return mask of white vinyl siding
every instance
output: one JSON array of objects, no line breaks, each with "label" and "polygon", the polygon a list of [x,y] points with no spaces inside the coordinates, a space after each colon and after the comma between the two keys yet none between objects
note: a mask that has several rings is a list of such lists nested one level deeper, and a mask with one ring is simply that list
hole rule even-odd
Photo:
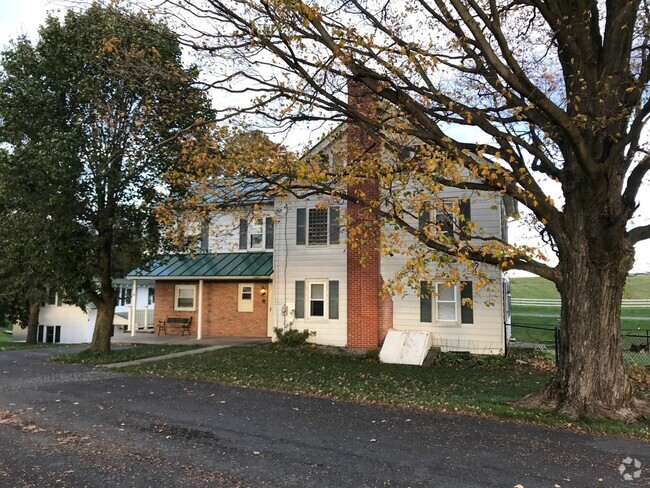
[{"label": "white vinyl siding", "polygon": [[[430,315],[426,321],[422,321],[421,298],[415,289],[406,288],[404,295],[392,296],[393,308],[393,328],[400,330],[418,330],[429,331],[433,334],[434,346],[439,347],[444,351],[468,351],[478,354],[496,354],[504,352],[504,329],[502,289],[502,272],[495,268],[489,268],[488,273],[495,281],[494,285],[473,291],[472,299],[473,305],[471,312],[464,311],[468,321],[463,321],[462,290],[457,291],[456,322],[437,322],[435,297],[431,294],[429,307]],[[471,193],[471,218],[481,233],[500,236],[502,232],[501,198],[483,194]],[[407,263],[407,256],[396,254],[392,256],[383,256],[381,262],[381,270],[384,281],[390,280]],[[444,198],[457,198],[461,206],[463,197],[469,196],[461,190],[448,189],[440,196]],[[460,281],[471,280],[473,276],[463,276]],[[412,242],[410,236],[405,236],[406,242]]]},{"label": "white vinyl siding", "polygon": [[[279,202],[276,207],[277,216],[274,252],[273,303],[273,314],[272,327],[285,327],[293,320],[292,327],[301,330],[306,328],[317,334],[309,338],[309,342],[344,347],[347,343],[347,263],[345,242],[342,228],[336,237],[337,243],[313,246],[306,245],[307,235],[305,231],[305,245],[296,244],[297,224],[297,208],[303,208],[305,213],[305,227],[307,227],[308,210],[317,208],[317,201],[313,199],[300,200],[292,199],[286,202]],[[293,313],[296,308],[296,282],[304,282],[303,294],[304,316],[308,314],[308,282],[321,282],[328,283],[338,281],[338,301],[330,300],[330,286],[325,286],[327,315],[325,319],[294,318]],[[344,206],[337,205],[339,213],[344,213]],[[326,318],[333,313],[336,318]],[[283,307],[288,312],[283,315]],[[332,235],[331,228],[327,234]]]}]

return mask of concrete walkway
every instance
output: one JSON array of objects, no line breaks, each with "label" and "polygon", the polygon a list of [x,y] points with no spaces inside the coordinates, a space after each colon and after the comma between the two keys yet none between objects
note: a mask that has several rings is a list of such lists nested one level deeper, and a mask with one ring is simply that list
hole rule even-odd
[{"label": "concrete walkway", "polygon": [[262,344],[271,342],[271,338],[265,337],[237,337],[233,336],[215,337],[208,337],[197,340],[195,336],[167,335],[158,335],[146,332],[139,332],[133,336],[129,333],[116,330],[114,335],[111,340],[112,346],[147,345],[202,345],[207,347],[196,348],[189,350],[125,362],[100,365],[99,367],[111,369],[151,362],[198,354],[231,347]]},{"label": "concrete walkway", "polygon": [[256,342],[251,340],[252,341],[237,342],[233,342],[204,347],[158,356],[117,363],[114,363],[99,365],[99,367],[112,369],[138,365],[145,363],[171,359],[185,356],[194,355],[236,346],[250,346],[270,342],[261,340]]}]

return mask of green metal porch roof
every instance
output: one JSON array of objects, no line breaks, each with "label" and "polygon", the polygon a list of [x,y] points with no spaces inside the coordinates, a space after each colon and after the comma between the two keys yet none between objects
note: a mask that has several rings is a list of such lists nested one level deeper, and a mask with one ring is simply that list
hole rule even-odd
[{"label": "green metal porch roof", "polygon": [[191,256],[171,256],[154,263],[152,267],[144,270],[138,269],[129,273],[128,278],[170,279],[175,278],[227,278],[244,277],[248,278],[257,277],[269,277],[273,272],[273,254],[269,252],[259,252],[253,253],[247,252],[245,253],[230,253],[206,254]]}]

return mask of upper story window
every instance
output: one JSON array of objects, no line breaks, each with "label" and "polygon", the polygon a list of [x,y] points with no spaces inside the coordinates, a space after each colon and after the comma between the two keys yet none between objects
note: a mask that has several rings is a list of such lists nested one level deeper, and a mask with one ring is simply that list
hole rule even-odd
[{"label": "upper story window", "polygon": [[62,306],[62,301],[61,297],[54,288],[48,287],[47,292],[47,299],[42,302],[42,306]]},{"label": "upper story window", "polygon": [[443,199],[440,205],[432,210],[426,210],[421,212],[419,219],[419,229],[422,233],[430,224],[434,223],[444,235],[452,237],[456,228],[462,236],[466,223],[471,220],[471,203],[469,198],[463,199],[450,198],[448,199]]},{"label": "upper story window", "polygon": [[264,218],[255,218],[250,222],[244,219],[240,219],[239,232],[239,250],[272,250],[274,241],[274,222],[272,217],[266,217]]},{"label": "upper story window", "polygon": [[301,208],[297,209],[296,220],[296,245],[319,245],[338,244],[340,241],[340,222],[339,224],[340,211],[339,207],[329,207],[328,209],[310,208],[311,209]]}]

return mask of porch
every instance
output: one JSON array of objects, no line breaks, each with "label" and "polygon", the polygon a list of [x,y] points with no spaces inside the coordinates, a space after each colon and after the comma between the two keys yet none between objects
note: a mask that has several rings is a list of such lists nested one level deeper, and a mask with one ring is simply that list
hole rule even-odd
[{"label": "porch", "polygon": [[111,340],[112,344],[172,344],[176,345],[181,344],[193,345],[197,344],[209,346],[216,345],[236,345],[259,344],[272,342],[270,337],[250,337],[222,336],[204,337],[198,340],[196,336],[166,335],[157,335],[152,333],[152,331],[137,331],[134,335],[129,331],[124,331],[118,327],[115,327],[114,334]]}]

